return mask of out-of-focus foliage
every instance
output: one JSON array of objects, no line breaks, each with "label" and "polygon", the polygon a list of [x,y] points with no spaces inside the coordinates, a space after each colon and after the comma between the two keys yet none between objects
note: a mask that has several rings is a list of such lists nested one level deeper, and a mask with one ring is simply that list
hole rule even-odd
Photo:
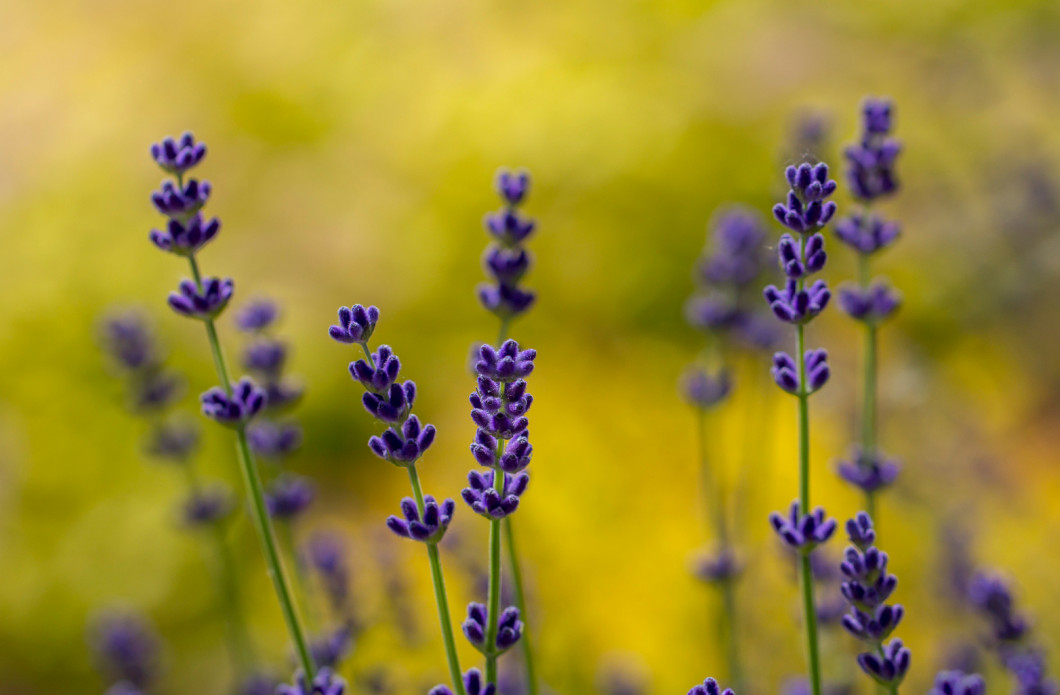
[{"label": "out-of-focus foliage", "polygon": [[[864,94],[888,94],[897,101],[904,191],[885,211],[903,221],[905,239],[879,263],[907,298],[883,342],[883,442],[906,463],[900,486],[885,498],[882,525],[908,616],[901,634],[916,656],[907,690],[923,692],[947,649],[980,627],[957,603],[940,601],[944,524],[963,526],[976,560],[1011,571],[1042,642],[1057,656],[1056,560],[1044,550],[1060,542],[1060,474],[1056,469],[1060,383],[1060,5],[1054,2],[505,2],[396,0],[357,2],[6,2],[0,3],[0,250],[3,280],[0,322],[0,693],[99,692],[84,641],[85,622],[100,607],[117,601],[148,612],[167,640],[165,693],[220,692],[227,666],[201,546],[176,528],[179,476],[142,461],[139,424],[122,410],[121,393],[94,345],[94,320],[109,305],[144,304],[195,395],[214,383],[200,326],[173,317],[163,304],[184,266],[146,243],[154,216],[147,195],[160,178],[146,151],[150,141],[191,128],[212,147],[200,172],[216,186],[211,208],[225,228],[201,257],[205,272],[235,277],[237,305],[260,293],[279,298],[305,386],[306,447],[291,466],[324,481],[311,526],[343,528],[356,552],[354,589],[370,627],[343,672],[357,682],[386,664],[398,692],[422,692],[444,674],[424,560],[416,548],[378,533],[406,489],[405,477],[367,452],[368,422],[344,367],[353,354],[326,339],[326,328],[339,304],[376,303],[383,312],[377,338],[396,347],[422,395],[416,411],[440,431],[422,471],[428,493],[455,496],[469,467],[467,347],[495,336],[496,322],[476,305],[483,213],[496,205],[490,182],[498,165],[526,166],[536,177],[527,210],[540,221],[529,282],[541,298],[513,335],[541,352],[534,380],[535,479],[518,519],[533,608],[530,622],[545,682],[563,693],[593,692],[600,660],[632,652],[657,693],[681,692],[721,667],[712,629],[713,596],[687,572],[692,551],[707,540],[696,517],[693,418],[675,394],[675,378],[698,344],[680,315],[710,213],[735,200],[766,211],[782,185],[779,166],[793,159],[791,127],[800,113],[824,113],[831,128],[823,159],[838,164],[838,146],[854,134],[857,104]],[[716,458],[751,482],[741,539],[749,546],[741,640],[760,693],[802,670],[792,575],[767,530],[765,514],[787,504],[795,491],[793,403],[770,386],[764,364],[748,365],[717,423]],[[833,380],[814,402],[814,498],[845,519],[860,502],[829,470],[855,429],[858,329],[836,310],[814,324],[812,340],[833,352]],[[240,517],[232,529],[260,651],[279,665],[286,640],[249,523]],[[473,596],[472,568],[484,561],[483,525],[461,507],[451,531],[459,551],[444,554],[455,607]],[[207,427],[202,467],[237,484],[229,433]],[[836,678],[853,669],[847,637],[828,636],[826,671]],[[853,276],[850,256],[833,242],[830,281]],[[238,345],[229,314],[221,325],[231,355]]]}]

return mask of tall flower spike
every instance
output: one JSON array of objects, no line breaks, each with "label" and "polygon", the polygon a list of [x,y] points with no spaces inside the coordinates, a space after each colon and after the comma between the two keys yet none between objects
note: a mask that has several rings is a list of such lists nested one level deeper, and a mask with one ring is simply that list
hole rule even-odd
[{"label": "tall flower spike", "polygon": [[479,300],[486,309],[494,313],[504,321],[510,320],[528,310],[533,305],[535,294],[520,287],[519,283],[529,268],[531,259],[523,244],[536,227],[534,221],[523,217],[517,208],[525,201],[530,185],[529,175],[524,171],[514,173],[502,169],[496,177],[496,188],[505,205],[501,211],[485,216],[485,227],[495,242],[487,250],[483,258],[483,266],[493,282],[481,284],[478,290]]},{"label": "tall flower spike", "polygon": [[234,281],[228,278],[222,279],[211,277],[203,278],[201,287],[191,280],[184,279],[178,286],[178,291],[170,293],[168,300],[170,307],[177,313],[187,317],[205,321],[215,319],[226,307],[234,293]]},{"label": "tall flower spike", "polygon": [[901,149],[900,143],[889,135],[892,128],[893,114],[893,104],[887,99],[865,99],[862,105],[862,134],[859,142],[849,147],[843,152],[848,162],[847,178],[854,195],[863,200],[870,201],[894,193],[898,187],[894,166]]},{"label": "tall flower spike", "polygon": [[387,527],[399,536],[431,544],[437,544],[444,535],[455,511],[455,503],[450,499],[446,499],[439,505],[431,495],[425,495],[422,511],[414,499],[407,497],[402,500],[401,508],[404,519],[393,515],[387,518]]},{"label": "tall flower spike", "polygon": [[373,306],[366,307],[358,304],[351,307],[341,307],[338,312],[339,324],[329,327],[329,335],[338,342],[342,343],[366,345],[372,334],[379,319],[379,310]]},{"label": "tall flower spike", "polygon": [[518,642],[522,634],[523,625],[519,618],[519,610],[514,607],[505,608],[499,616],[496,639],[492,646],[488,644],[487,636],[488,622],[488,610],[484,604],[472,602],[468,606],[468,616],[462,626],[465,635],[471,644],[484,654],[496,656],[502,654]]},{"label": "tall flower spike", "polygon": [[695,686],[689,690],[687,695],[734,695],[734,691],[729,688],[722,690],[717,681],[713,678],[707,678],[703,684]]},{"label": "tall flower spike", "polygon": [[779,222],[793,231],[804,234],[811,233],[826,225],[833,217],[837,208],[835,202],[826,200],[836,191],[837,183],[829,178],[829,167],[823,163],[815,165],[804,163],[797,167],[789,166],[784,173],[791,188],[785,203],[776,204],[773,209],[774,216]]}]

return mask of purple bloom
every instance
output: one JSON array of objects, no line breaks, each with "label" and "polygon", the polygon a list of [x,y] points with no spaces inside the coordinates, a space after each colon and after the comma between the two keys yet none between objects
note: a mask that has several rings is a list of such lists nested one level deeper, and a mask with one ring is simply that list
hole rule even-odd
[{"label": "purple bloom", "polygon": [[346,685],[345,681],[336,675],[328,668],[322,668],[317,671],[311,686],[306,682],[305,674],[301,671],[297,672],[294,684],[282,684],[276,687],[275,695],[343,695]]},{"label": "purple bloom", "polygon": [[335,534],[318,532],[311,537],[308,543],[308,557],[310,565],[316,570],[334,611],[343,611],[346,607],[349,595],[350,570],[342,538]]},{"label": "purple bloom", "polygon": [[827,541],[833,534],[837,526],[835,519],[826,519],[824,509],[819,507],[809,514],[800,515],[800,504],[796,501],[791,504],[787,517],[775,512],[770,515],[769,520],[774,529],[784,542],[802,553],[808,553],[821,544]]},{"label": "purple bloom", "polygon": [[849,633],[867,643],[876,646],[889,637],[904,616],[904,608],[900,605],[891,606],[885,603],[897,586],[897,577],[887,572],[888,555],[873,546],[875,535],[871,521],[867,514],[861,512],[847,523],[847,531],[853,547],[848,547],[840,568],[846,580],[841,586],[841,592],[851,607],[850,613],[843,617],[842,624]]},{"label": "purple bloom", "polygon": [[537,353],[534,349],[520,350],[519,345],[515,340],[508,339],[504,342],[498,350],[489,345],[482,345],[479,352],[479,359],[475,364],[475,371],[479,376],[486,377],[494,381],[508,382],[524,379],[532,372]]},{"label": "purple bloom", "polygon": [[711,375],[704,369],[698,366],[691,366],[685,370],[680,383],[680,390],[686,401],[690,404],[701,409],[708,409],[724,401],[731,391],[732,383],[730,373],[725,370],[719,370],[716,375]]},{"label": "purple bloom", "polygon": [[1016,695],[1055,695],[1059,689],[1056,682],[1046,677],[1044,657],[1037,649],[1023,649],[1014,651],[1002,657],[1005,668],[1015,677],[1017,684]]},{"label": "purple bloom", "polygon": [[497,174],[495,181],[498,194],[503,198],[509,207],[517,207],[523,201],[530,187],[530,180],[528,172],[521,170],[514,172],[502,169]]},{"label": "purple bloom", "polygon": [[[496,691],[495,685],[491,683],[486,683],[483,675],[480,670],[476,668],[472,668],[463,675],[463,684],[467,695],[493,695]],[[453,695],[452,691],[447,685],[437,685],[429,691],[428,695]]]},{"label": "purple bloom", "polygon": [[190,526],[208,526],[225,518],[234,510],[235,504],[230,490],[224,485],[218,484],[211,487],[195,492],[183,503],[183,521]]},{"label": "purple bloom", "polygon": [[[823,349],[807,350],[804,354],[804,362],[807,379],[806,395],[812,394],[824,386],[830,377],[830,369],[827,362],[827,351]],[[774,356],[771,371],[775,381],[780,388],[793,395],[799,395],[801,387],[797,364],[791,356],[784,352],[776,352]]]},{"label": "purple bloom", "polygon": [[798,280],[822,270],[827,260],[827,255],[824,249],[824,238],[819,232],[804,240],[797,240],[789,234],[783,234],[778,244],[778,257],[780,266],[787,277],[792,280]]},{"label": "purple bloom", "polygon": [[843,243],[849,246],[859,253],[868,255],[876,252],[891,245],[900,236],[900,226],[895,222],[886,221],[876,215],[865,212],[857,212],[837,222],[835,226],[835,235]]},{"label": "purple bloom", "polygon": [[966,674],[960,671],[942,671],[937,674],[932,688],[928,691],[928,695],[985,695],[986,687],[983,678],[977,674]]},{"label": "purple bloom", "polygon": [[862,670],[880,684],[886,686],[897,686],[902,682],[909,668],[911,660],[911,651],[905,647],[900,639],[894,639],[881,647],[882,654],[868,653],[859,654],[857,658],[858,663]]},{"label": "purple bloom", "polygon": [[478,297],[483,306],[503,320],[507,320],[522,314],[532,306],[535,299],[533,292],[520,288],[518,284],[530,267],[530,257],[523,244],[536,227],[534,221],[523,217],[517,209],[526,197],[530,183],[529,175],[524,171],[513,173],[501,169],[496,178],[496,188],[506,206],[501,211],[485,216],[485,226],[495,243],[488,247],[483,258],[484,267],[493,282],[480,285],[478,289]]},{"label": "purple bloom", "polygon": [[[279,460],[290,455],[301,446],[303,437],[302,429],[296,422],[278,423],[263,420],[252,424],[247,428],[248,442],[253,452],[266,459]],[[271,396],[268,403],[271,404]]]},{"label": "purple bloom", "polygon": [[251,379],[244,377],[233,386],[231,395],[219,387],[214,387],[203,393],[200,398],[203,414],[225,426],[236,428],[243,427],[265,407],[267,395],[264,390],[256,386]]},{"label": "purple bloom", "polygon": [[385,393],[396,380],[400,372],[401,366],[399,359],[388,345],[381,345],[376,352],[372,354],[372,365],[361,358],[349,364],[350,375],[367,390],[377,393]]},{"label": "purple bloom", "polygon": [[527,413],[533,401],[532,395],[526,393],[527,383],[522,379],[511,381],[497,381],[481,375],[478,379],[478,389],[470,395],[469,400],[472,406],[471,417],[477,426],[498,439],[511,439],[525,433],[528,425]]},{"label": "purple bloom", "polygon": [[512,208],[507,208],[498,212],[489,214],[485,218],[484,222],[486,229],[494,239],[505,247],[510,248],[517,247],[528,238],[535,228],[535,221],[524,217],[516,210]]},{"label": "purple bloom", "polygon": [[478,428],[475,441],[471,444],[470,449],[476,461],[481,465],[491,467],[498,467],[506,473],[513,474],[518,473],[525,469],[532,460],[533,448],[525,432],[517,437],[508,441],[505,445],[502,453],[497,452],[500,445],[497,438],[484,429]]},{"label": "purple bloom", "polygon": [[197,446],[199,441],[199,428],[192,423],[176,420],[161,422],[153,426],[146,443],[146,450],[150,455],[184,464]]},{"label": "purple bloom", "polygon": [[484,308],[503,319],[508,319],[525,313],[534,303],[536,296],[533,292],[506,285],[491,286],[487,284],[483,284],[478,287],[478,297]]},{"label": "purple bloom", "polygon": [[329,335],[336,341],[341,343],[366,345],[372,334],[379,319],[379,310],[373,306],[368,307],[358,304],[351,307],[341,307],[338,312],[339,324],[329,327]]},{"label": "purple bloom", "polygon": [[273,339],[259,339],[248,346],[245,350],[243,356],[243,365],[247,370],[259,375],[268,380],[275,380],[283,369],[287,356],[287,348],[283,342]]},{"label": "purple bloom", "polygon": [[206,146],[201,143],[196,143],[193,133],[187,132],[178,139],[167,137],[160,143],[152,144],[150,150],[151,156],[162,169],[177,176],[182,176],[184,172],[196,166],[204,157],[206,153]]},{"label": "purple bloom", "polygon": [[323,634],[310,641],[309,647],[314,662],[318,668],[324,668],[333,669],[348,656],[353,646],[353,636],[351,626],[347,624]]},{"label": "purple bloom", "polygon": [[500,614],[498,621],[498,630],[495,645],[486,645],[486,634],[488,622],[488,612],[485,605],[472,601],[468,606],[468,616],[462,625],[463,632],[471,644],[484,654],[488,653],[501,654],[517,643],[522,634],[523,624],[520,620],[519,610],[514,605],[504,609]]},{"label": "purple bloom", "polygon": [[409,417],[415,400],[416,392],[416,384],[411,381],[406,381],[402,384],[393,383],[385,394],[379,394],[368,391],[362,395],[362,403],[366,410],[377,419],[390,425],[401,424]]},{"label": "purple bloom", "polygon": [[160,646],[158,638],[153,628],[142,618],[134,614],[113,614],[100,617],[90,629],[90,641],[99,667],[107,676],[116,681],[124,681],[142,689],[154,680],[158,672]]},{"label": "purple bloom", "polygon": [[404,519],[392,515],[387,518],[387,527],[399,536],[435,545],[442,539],[455,512],[455,504],[452,499],[447,499],[439,505],[433,496],[425,495],[422,512],[414,499],[407,497],[401,501],[401,508]]},{"label": "purple bloom", "polygon": [[172,309],[178,313],[187,317],[206,321],[216,318],[225,308],[229,302],[234,292],[234,282],[231,278],[221,279],[214,277],[203,278],[201,289],[194,281],[186,279],[179,284],[177,292],[169,293],[168,302]]},{"label": "purple bloom", "polygon": [[973,577],[968,587],[968,599],[990,622],[993,641],[1003,644],[1020,641],[1028,633],[1030,626],[1026,619],[1015,611],[1013,597],[1008,582],[999,575],[980,573]]},{"label": "purple bloom", "polygon": [[[207,182],[200,182],[195,179],[191,179],[182,186],[168,180],[163,182],[160,190],[152,193],[152,201],[158,212],[172,219],[186,221],[198,212],[207,203],[211,190],[211,185]],[[217,220],[213,220],[210,224],[214,224]]]},{"label": "purple bloom", "polygon": [[822,163],[815,165],[804,163],[797,167],[793,166],[787,167],[785,174],[790,187],[786,204],[777,204],[773,209],[774,215],[779,222],[793,231],[806,234],[814,231],[826,225],[836,213],[836,203],[826,200],[836,189],[837,185],[835,181],[828,178],[828,166]]},{"label": "purple bloom", "polygon": [[818,280],[805,289],[800,289],[797,279],[788,279],[784,289],[780,290],[773,285],[767,286],[764,291],[764,296],[777,319],[784,322],[798,325],[807,323],[818,315],[827,305],[831,297],[830,291],[823,280]]},{"label": "purple bloom", "polygon": [[843,153],[848,163],[847,178],[854,195],[862,200],[869,201],[894,193],[898,187],[894,166],[901,149],[900,143],[889,135],[892,125],[893,104],[888,100],[866,99],[862,106],[863,120],[863,132],[859,142],[847,148]]},{"label": "purple bloom", "polygon": [[761,220],[755,212],[734,205],[720,212],[711,223],[713,230],[713,252],[705,255],[698,263],[697,270],[699,278],[707,284],[717,286],[732,286],[738,288],[751,284],[762,272],[765,232]]},{"label": "purple bloom", "polygon": [[721,690],[720,686],[714,678],[707,678],[703,684],[695,686],[689,690],[687,695],[735,695],[732,689]]},{"label": "purple bloom", "polygon": [[462,494],[464,501],[478,514],[492,520],[501,519],[515,512],[519,505],[521,496],[525,491],[529,482],[529,475],[525,471],[516,475],[511,475],[501,472],[503,483],[499,490],[494,488],[494,470],[484,472],[472,471],[468,474],[469,487],[463,489]]},{"label": "purple bloom", "polygon": [[285,474],[273,481],[265,495],[266,506],[271,517],[286,521],[291,521],[303,513],[312,502],[315,496],[315,486],[310,479],[289,474]]},{"label": "purple bloom", "polygon": [[269,328],[277,319],[279,312],[277,305],[268,299],[255,299],[246,305],[237,313],[236,318],[237,327],[242,331],[252,333],[262,332]]},{"label": "purple bloom", "polygon": [[369,448],[379,457],[396,465],[406,467],[413,464],[421,458],[434,441],[436,430],[434,426],[429,424],[421,428],[418,418],[414,415],[410,415],[399,428],[392,426],[388,428],[379,436],[373,436],[368,440]]},{"label": "purple bloom", "polygon": [[878,453],[868,454],[860,450],[856,450],[851,461],[839,461],[837,465],[837,471],[841,478],[854,485],[867,493],[872,493],[889,486],[895,481],[900,470],[898,463],[887,459]]},{"label": "purple bloom", "polygon": [[887,285],[882,283],[877,283],[865,288],[849,285],[840,288],[839,295],[839,303],[843,311],[852,318],[872,324],[878,324],[890,318],[900,308],[901,300],[899,294]]},{"label": "purple bloom", "polygon": [[130,311],[105,318],[101,325],[100,334],[100,341],[105,352],[113,359],[114,363],[124,370],[133,371],[153,367],[158,364],[157,346],[143,317],[137,312]]}]

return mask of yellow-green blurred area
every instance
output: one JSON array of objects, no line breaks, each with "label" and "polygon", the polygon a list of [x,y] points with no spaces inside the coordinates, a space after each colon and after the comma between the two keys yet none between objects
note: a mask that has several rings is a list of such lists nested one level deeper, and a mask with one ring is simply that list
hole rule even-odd
[{"label": "yellow-green blurred area", "polygon": [[[533,482],[515,519],[529,590],[529,627],[544,683],[555,693],[595,693],[600,670],[616,663],[644,675],[651,693],[677,693],[726,668],[715,624],[717,594],[688,571],[698,551],[711,546],[698,489],[693,412],[677,397],[676,378],[703,344],[681,314],[712,211],[731,201],[767,211],[784,191],[781,167],[797,159],[791,132],[804,114],[823,114],[830,128],[823,159],[839,166],[841,146],[855,137],[860,98],[886,94],[896,99],[902,192],[880,209],[903,224],[903,238],[875,264],[905,295],[903,311],[882,333],[881,443],[905,464],[900,483],[881,500],[881,546],[889,553],[907,615],[898,633],[915,653],[904,693],[924,692],[951,647],[980,640],[986,627],[947,587],[949,537],[965,533],[976,565],[1004,569],[1048,656],[1060,650],[1055,547],[1060,541],[1060,358],[1060,5],[1054,1],[725,2],[406,0],[266,2],[0,0],[0,260],[0,693],[101,693],[86,643],[86,623],[114,604],[146,613],[166,641],[162,694],[229,692],[230,676],[205,545],[176,523],[184,479],[141,454],[144,425],[124,409],[120,386],[97,347],[97,321],[112,306],[140,306],[150,316],[172,366],[187,374],[187,411],[216,379],[201,325],[170,313],[163,300],[187,271],[184,262],[149,245],[146,233],[161,223],[148,198],[162,177],[148,155],[148,144],[190,128],[211,148],[197,173],[215,185],[209,211],[223,220],[222,234],[199,256],[204,272],[236,279],[235,308],[255,295],[276,298],[306,397],[298,412],[307,436],[291,467],[318,480],[318,503],[296,533],[340,529],[353,555],[353,592],[366,628],[342,673],[362,692],[364,679],[383,671],[396,693],[420,693],[447,677],[423,547],[388,535],[382,523],[409,491],[405,473],[373,457],[364,443],[374,429],[345,366],[357,353],[325,335],[339,305],[375,303],[383,314],[374,340],[394,346],[420,391],[416,412],[440,432],[421,469],[427,493],[457,498],[472,460],[468,346],[495,337],[498,321],[477,305],[484,213],[499,206],[491,181],[498,166],[526,166],[535,178],[526,211],[538,220],[528,284],[540,294],[536,308],[514,325],[513,336],[540,351],[532,391]],[[753,694],[770,693],[805,670],[794,572],[765,519],[796,496],[795,403],[770,383],[766,357],[742,365],[732,400],[711,417],[710,452],[730,483],[749,481],[737,532],[747,566],[739,591],[740,643]],[[813,499],[842,521],[858,510],[862,499],[832,473],[857,433],[861,341],[857,325],[831,308],[810,328],[809,344],[830,349],[833,380],[812,402]],[[279,674],[290,674],[288,641],[249,519],[241,513],[229,527],[259,656]],[[457,623],[468,600],[484,600],[473,578],[485,562],[487,523],[461,503],[442,554]],[[205,447],[195,461],[205,475],[240,485],[229,431],[204,422]],[[854,664],[855,642],[833,629],[824,637],[826,678],[873,692]],[[854,277],[853,255],[829,237],[828,281]],[[228,312],[218,324],[231,361],[242,344]],[[984,655],[990,693],[1009,692],[1012,682]],[[481,660],[458,633],[465,668]],[[840,213],[852,205],[841,185]]]}]

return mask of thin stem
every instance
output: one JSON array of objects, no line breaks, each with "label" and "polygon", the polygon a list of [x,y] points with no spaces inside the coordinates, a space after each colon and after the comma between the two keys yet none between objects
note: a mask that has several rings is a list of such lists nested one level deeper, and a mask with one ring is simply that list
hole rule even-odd
[{"label": "thin stem", "polygon": [[[862,455],[871,456],[875,454],[877,447],[878,418],[877,414],[878,372],[877,360],[878,348],[878,328],[874,322],[864,322],[863,388],[863,400],[861,418],[861,443]],[[869,255],[859,254],[859,273],[861,287],[868,288],[870,281]],[[874,492],[866,491],[866,510],[872,519],[876,521]]]},{"label": "thin stem", "polygon": [[[277,547],[275,533],[266,509],[260,476],[251,454],[244,427],[236,428],[237,456],[250,503],[253,521],[261,542],[268,574],[273,583],[288,630],[295,646],[296,652],[308,682],[312,682],[316,672],[303,628],[297,614],[292,598],[289,585]],[[231,394],[231,383],[213,319],[204,321],[218,377],[225,391]],[[192,273],[201,292],[202,287],[200,273],[196,260],[193,256],[189,258]]]},{"label": "thin stem", "polygon": [[[488,587],[485,678],[487,683],[497,683],[497,662],[496,643],[499,622],[501,581],[501,519],[491,519],[489,535],[489,576]],[[502,497],[506,475],[496,464],[493,468],[494,480],[494,488]],[[504,450],[505,440],[498,438],[497,457]]]},{"label": "thin stem", "polygon": [[278,533],[285,553],[294,570],[293,577],[294,594],[296,598],[300,598],[301,610],[305,618],[307,629],[313,629],[315,625],[319,625],[313,610],[313,606],[309,589],[309,582],[302,562],[298,554],[298,550],[292,527],[293,521],[281,521],[277,526]]},{"label": "thin stem", "polygon": [[811,689],[813,695],[821,695],[821,680],[819,662],[818,635],[813,580],[809,553],[803,553],[800,558],[800,565],[801,585],[807,637],[807,650],[809,666]]},{"label": "thin stem", "polygon": [[[454,637],[441,562],[436,543],[428,543],[427,546],[432,576],[432,580],[443,640],[444,642],[450,675],[456,695],[466,695]],[[407,469],[416,502],[421,512],[424,508],[424,499],[418,474],[415,464],[410,464]]]},{"label": "thin stem", "polygon": [[742,670],[739,655],[739,650],[736,615],[735,586],[734,578],[728,577],[721,584],[721,589],[724,618],[722,622],[728,626],[724,641],[726,645],[730,681],[735,692],[743,692],[737,688],[742,688]]},{"label": "thin stem", "polygon": [[[804,326],[800,324],[796,328],[796,360],[798,365],[800,389],[798,395],[798,405],[799,501],[802,514],[810,514],[809,414],[806,370],[804,352]],[[807,654],[812,695],[821,695],[821,683],[819,662],[817,621],[812,572],[808,553],[802,553],[800,567],[800,577],[807,644]]]}]

